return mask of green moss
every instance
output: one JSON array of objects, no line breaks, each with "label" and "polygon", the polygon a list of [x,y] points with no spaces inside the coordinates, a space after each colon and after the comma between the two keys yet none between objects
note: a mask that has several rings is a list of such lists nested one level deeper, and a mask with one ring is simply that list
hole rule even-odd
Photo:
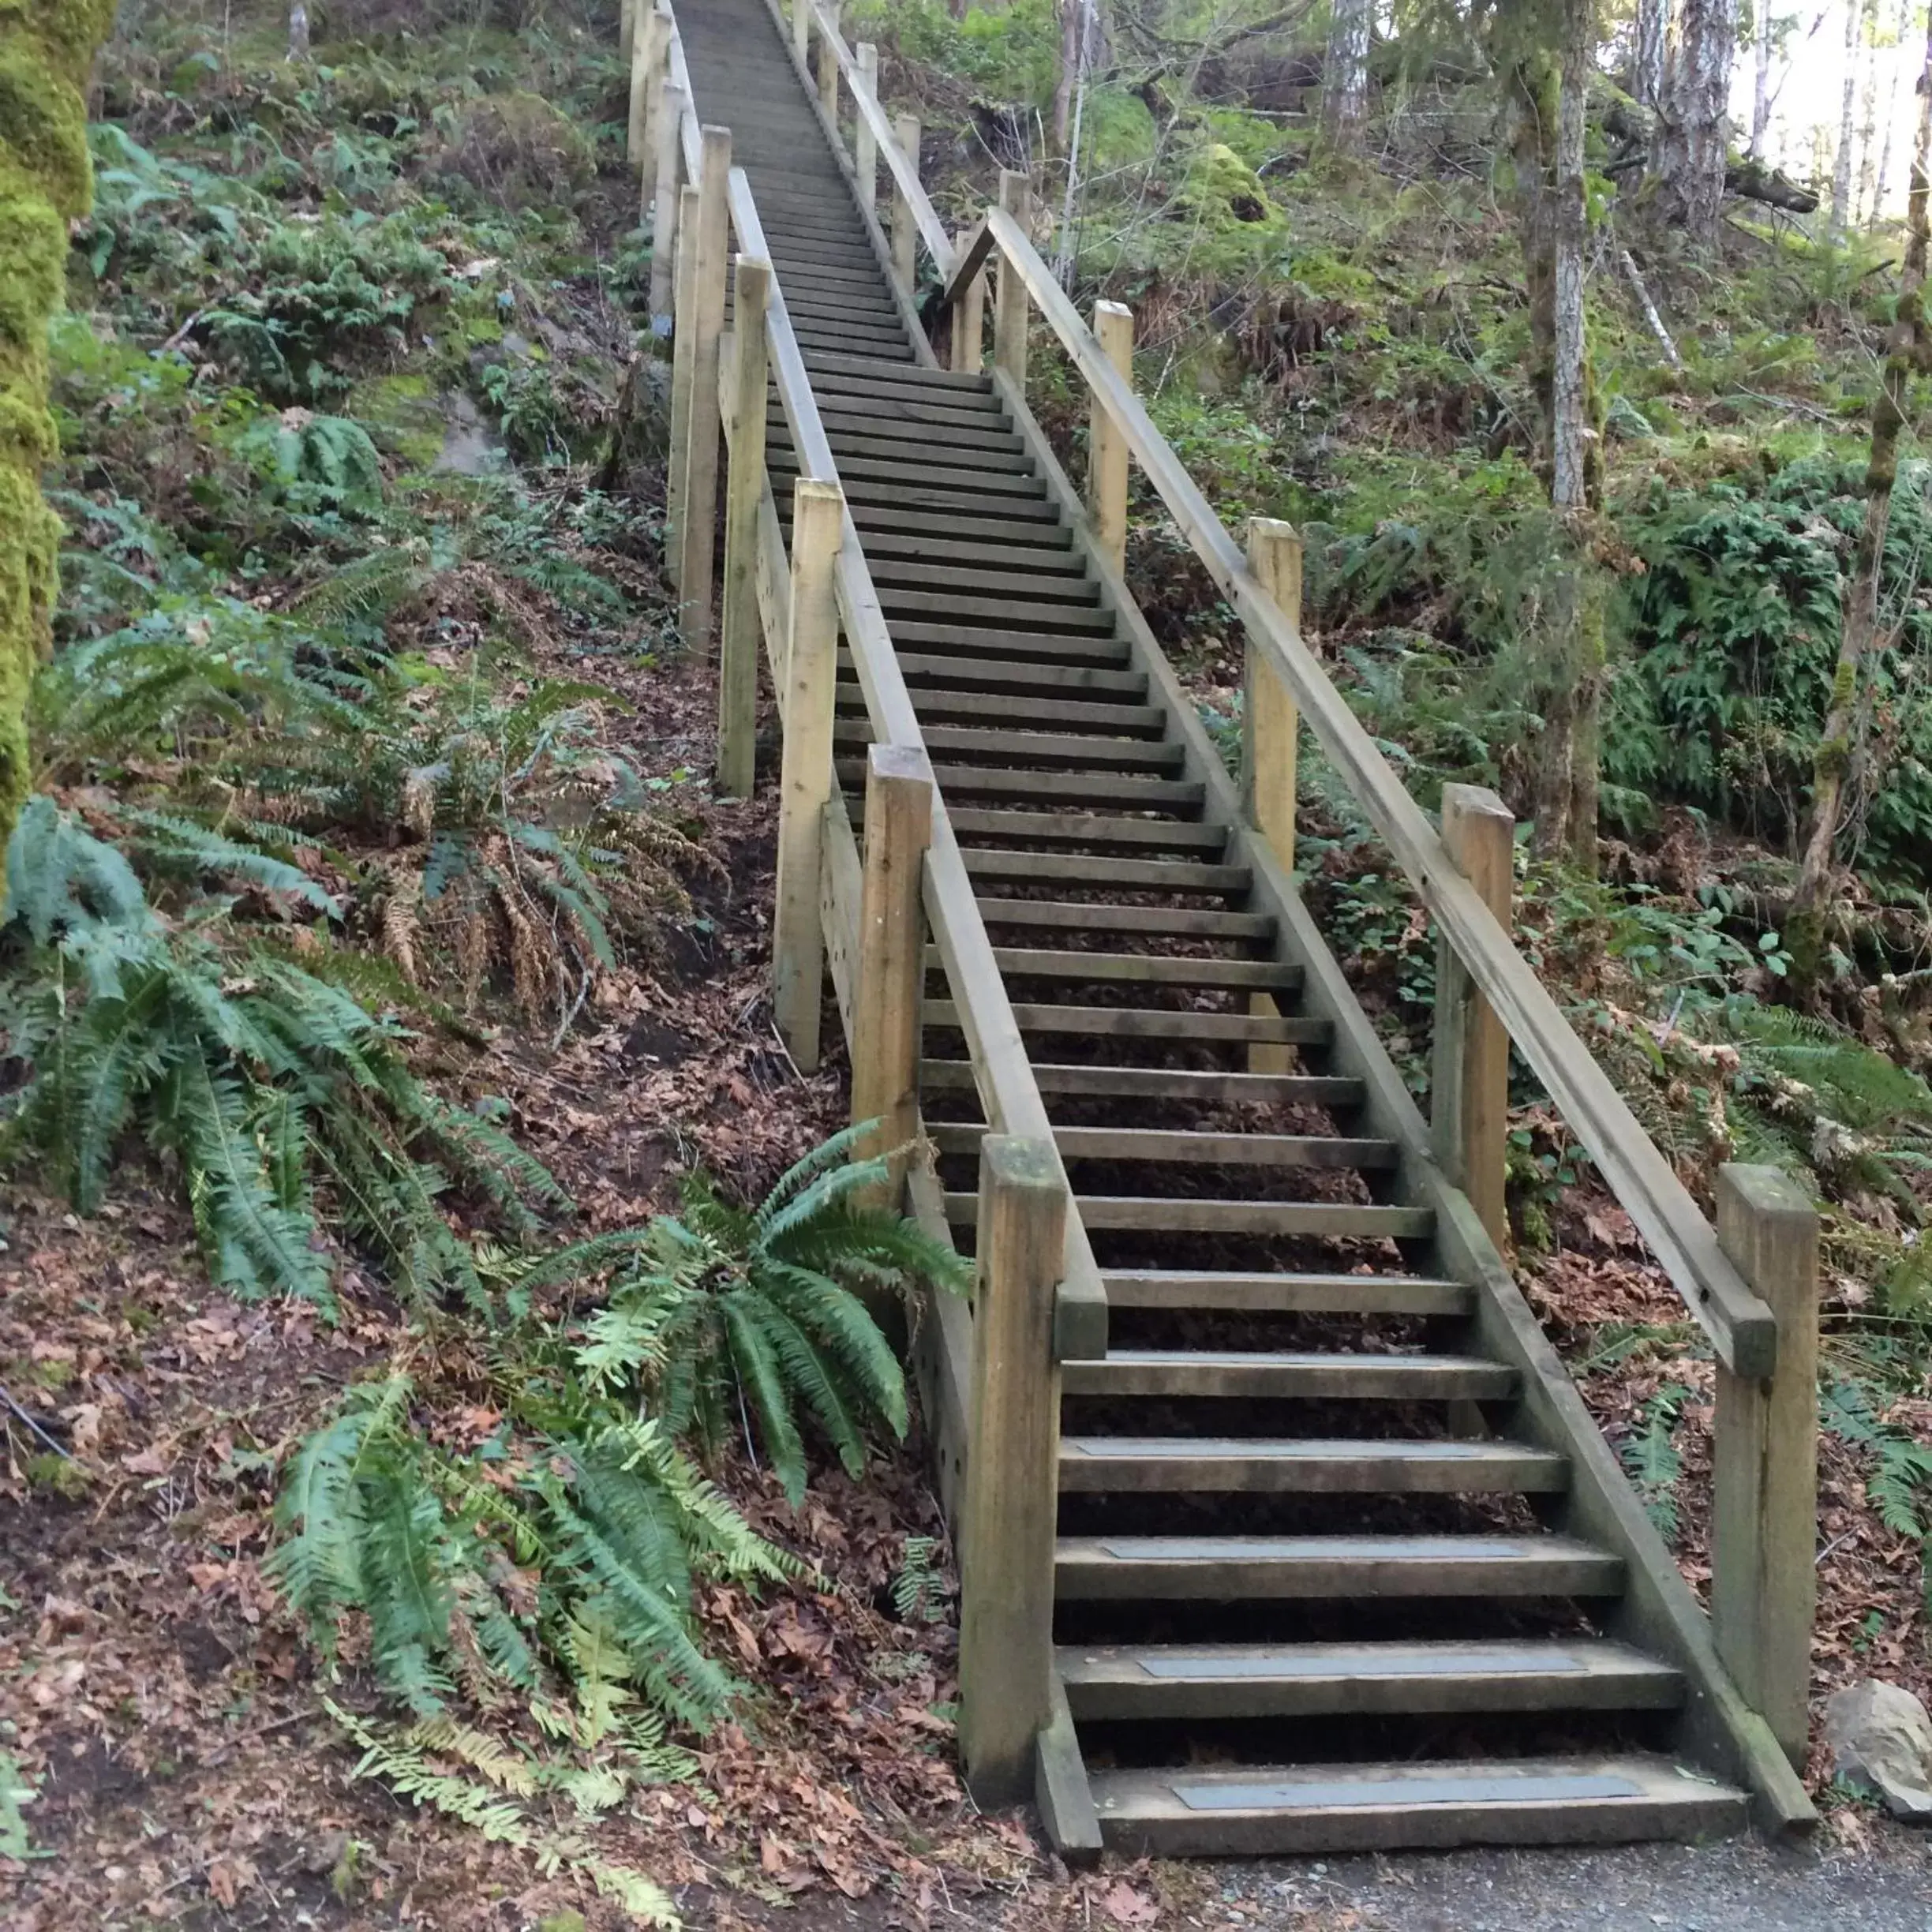
[{"label": "green moss", "polygon": [[364,425],[380,447],[417,470],[432,465],[442,448],[447,426],[445,413],[427,377],[419,374],[402,374],[371,379],[358,384],[350,393],[345,413]]},{"label": "green moss", "polygon": [[24,715],[32,670],[50,642],[61,526],[39,495],[39,469],[54,450],[54,429],[47,406],[49,378],[46,330],[63,292],[67,222],[87,212],[92,195],[83,91],[94,54],[111,25],[114,0],[0,0],[0,841],[9,837],[31,780]]}]

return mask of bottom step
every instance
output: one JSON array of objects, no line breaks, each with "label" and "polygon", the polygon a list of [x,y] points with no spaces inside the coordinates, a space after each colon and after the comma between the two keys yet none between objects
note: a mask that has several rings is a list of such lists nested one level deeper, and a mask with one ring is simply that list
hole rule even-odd
[{"label": "bottom step", "polygon": [[1259,1768],[1095,1772],[1091,1780],[1103,1837],[1108,1848],[1133,1855],[1248,1856],[1488,1844],[1604,1844],[1650,1839],[1693,1840],[1742,1831],[1747,1818],[1745,1794],[1685,1772],[1663,1757],[1632,1755],[1612,1758]]}]

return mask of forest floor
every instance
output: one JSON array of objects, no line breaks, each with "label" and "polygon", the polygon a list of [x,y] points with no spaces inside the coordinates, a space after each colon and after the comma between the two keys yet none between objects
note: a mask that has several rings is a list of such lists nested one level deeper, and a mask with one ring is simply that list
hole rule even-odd
[{"label": "forest floor", "polygon": [[[92,293],[98,341],[66,340],[56,362],[77,426],[63,481],[102,513],[74,533],[77,549],[132,559],[160,609],[178,589],[149,552],[120,549],[111,519],[136,510],[208,564],[223,592],[300,618],[318,579],[421,535],[405,515],[425,481],[380,381],[404,376],[462,413],[445,440],[460,469],[502,463],[524,528],[597,571],[630,601],[623,623],[586,622],[499,572],[494,587],[541,620],[520,637],[501,608],[481,622],[469,564],[388,616],[387,645],[437,671],[601,686],[601,747],[668,792],[694,844],[688,912],[665,916],[556,1034],[518,1022],[504,996],[481,1031],[434,1041],[432,1076],[454,1096],[492,1095],[575,1200],[580,1232],[630,1226],[675,1204],[681,1178],[698,1166],[750,1198],[842,1118],[841,1064],[802,1078],[773,1034],[765,994],[773,798],[733,807],[709,799],[710,676],[661,648],[668,612],[651,541],[653,479],[621,505],[610,541],[577,542],[588,461],[510,462],[478,410],[556,409],[534,443],[600,427],[634,319],[610,300],[629,195],[614,156],[578,197],[586,240],[505,223],[512,271],[499,271],[493,207],[453,223],[412,185],[434,157],[399,131],[419,102],[376,60],[335,69],[343,96],[291,107],[279,79],[202,87],[123,49],[116,126],[202,170],[130,189],[99,223],[110,268]],[[18,1766],[27,1839],[0,1852],[0,1932],[390,1927],[509,1932],[628,1923],[584,1885],[356,1777],[357,1750],[322,1702],[369,1714],[380,1700],[353,1642],[333,1678],[263,1574],[286,1458],[353,1383],[406,1363],[440,1428],[468,1443],[495,1426],[472,1362],[423,1330],[369,1270],[343,1256],[337,1322],[298,1302],[242,1303],[212,1284],[175,1174],[129,1161],[100,1215],[84,1220],[34,1185],[9,1182],[0,1209],[0,1767]],[[1502,1932],[1507,1927],[1774,1932],[1819,1926],[1919,1932],[1932,1922],[1925,1844],[1836,1803],[1818,1849],[1788,1855],[1758,1845],[1209,1866],[1122,1863],[1069,1876],[1020,1816],[981,1818],[963,1795],[951,1760],[953,1629],[943,1531],[914,1436],[856,1481],[827,1464],[796,1513],[747,1454],[721,1458],[719,1480],[757,1528],[837,1586],[701,1593],[704,1634],[750,1684],[736,1720],[696,1743],[700,1775],[599,1825],[599,1842],[669,1890],[693,1928],[1079,1928],[1261,1926],[1306,1932]],[[215,177],[246,173],[223,146],[238,121],[239,148],[290,213],[260,245],[291,246],[328,197],[419,223],[459,264],[438,349],[420,328],[390,367],[351,331],[337,406],[367,416],[383,447],[390,513],[264,510],[223,432],[223,414],[275,421],[206,337],[179,347],[224,279]],[[1646,1500],[1671,1516],[1687,1574],[1703,1582],[1710,1367],[1626,1219],[1589,1181],[1559,1169],[1542,1192],[1547,1241],[1523,1261],[1523,1282],[1619,1447],[1663,1441]],[[1818,1669],[1821,1692],[1868,1673],[1930,1687],[1918,1547],[1873,1507],[1869,1455],[1833,1436],[1824,1450]],[[555,57],[612,147],[615,63],[574,42]],[[1357,921],[1340,944],[1376,999],[1395,954]],[[500,271],[510,330],[489,339],[461,291]],[[80,609],[70,561],[67,640],[133,617]],[[1321,882],[1332,900],[1376,883],[1359,854]],[[299,132],[250,146],[250,114],[273,110]],[[1363,889],[1356,898],[1425,949],[1427,937]],[[895,1586],[924,1564],[934,1582],[909,1608]],[[193,388],[149,393],[150,358]],[[543,49],[482,48],[503,72]],[[358,77],[399,98],[356,106]],[[447,348],[458,320],[472,331],[466,360]],[[1555,1144],[1533,1113],[1518,1122],[1541,1148]],[[1932,1433],[1932,1403],[1900,1421]]]}]

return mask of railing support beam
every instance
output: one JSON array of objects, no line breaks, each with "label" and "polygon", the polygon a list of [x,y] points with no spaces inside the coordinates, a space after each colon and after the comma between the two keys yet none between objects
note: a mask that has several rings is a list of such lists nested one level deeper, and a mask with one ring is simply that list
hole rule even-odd
[{"label": "railing support beam", "polygon": [[[1251,638],[1245,646],[1241,764],[1243,803],[1249,822],[1264,838],[1285,873],[1293,874],[1295,852],[1299,716],[1284,683]],[[1248,556],[1251,568],[1276,606],[1291,623],[1299,623],[1302,579],[1302,546],[1294,526],[1276,519],[1255,518],[1248,526]],[[1249,1067],[1252,1073],[1278,1074],[1289,1071],[1290,1050],[1279,1044],[1258,1042],[1249,1047]],[[1257,1017],[1279,1017],[1279,1009],[1270,994],[1251,994],[1249,1012]],[[1120,455],[1122,532],[1124,537],[1125,451]],[[1096,397],[1096,417],[1105,406]]]},{"label": "railing support beam", "polygon": [[889,1158],[893,1172],[883,1204],[897,1209],[901,1200],[908,1144],[917,1131],[925,919],[922,893],[924,856],[930,840],[934,788],[929,758],[922,749],[874,743],[868,753],[856,1009],[861,1019],[851,1046],[852,1120],[881,1123],[863,1144],[866,1156]]},{"label": "railing support beam", "polygon": [[[862,205],[869,214],[876,204],[878,145],[872,125],[861,103],[856,115],[853,154]],[[854,50],[860,75],[854,92],[863,91],[868,98],[877,100],[878,53],[875,43],[859,41]]]},{"label": "railing support beam", "polygon": [[719,358],[724,310],[729,241],[728,178],[732,154],[730,130],[707,124],[702,130],[702,156],[696,237],[692,262],[691,373],[683,487],[680,496],[679,547],[680,636],[686,650],[702,658],[710,649],[714,612],[713,568],[715,557],[719,439]]},{"label": "railing support beam", "polygon": [[[894,277],[908,301],[913,298],[917,287],[917,254],[918,230],[911,204],[896,174],[893,182],[891,215],[891,253]],[[897,144],[915,178],[919,175],[923,125],[917,116],[901,114],[894,122]]]},{"label": "railing support beam", "polygon": [[833,784],[833,746],[837,633],[835,568],[842,536],[844,500],[838,485],[804,477],[795,485],[790,592],[790,626],[786,655],[776,905],[773,934],[773,1005],[778,1028],[797,1066],[808,1073],[818,1067],[825,948],[820,917],[820,886],[823,849],[822,814]]},{"label": "railing support beam", "polygon": [[801,63],[807,59],[809,47],[812,0],[792,0],[791,17],[792,38],[795,51]]},{"label": "railing support beam", "polygon": [[[1024,277],[1009,257],[1001,254],[995,280],[994,357],[996,366],[1009,377],[1017,391],[1024,393],[1026,376],[1028,298]],[[999,204],[1024,233],[1030,225],[1031,182],[1025,172],[1002,169],[1000,177]]]},{"label": "railing support beam", "polygon": [[[667,462],[665,531],[666,573],[674,589],[681,589],[683,560],[684,492],[687,482],[692,414],[693,364],[696,350],[695,270],[702,195],[697,185],[687,183],[679,189],[673,322],[670,436]],[[678,619],[681,630],[683,614],[680,605]]]},{"label": "railing support beam", "polygon": [[655,171],[653,195],[653,252],[649,300],[653,328],[662,332],[673,326],[680,202],[680,124],[688,102],[684,88],[667,79],[661,88],[659,108],[655,126]]},{"label": "railing support beam", "polygon": [[[975,275],[951,309],[951,345],[950,366],[956,373],[980,373],[983,358],[983,330],[986,293],[986,280],[983,272]],[[967,230],[960,230],[956,235],[956,242],[963,247]]]},{"label": "railing support beam", "polygon": [[[1088,504],[1098,547],[1107,556],[1117,571],[1125,570],[1129,451],[1124,435],[1097,393],[1090,403]],[[1104,300],[1095,303],[1094,329],[1103,353],[1124,380],[1132,384],[1134,317],[1125,305]]]},{"label": "railing support beam", "polygon": [[840,71],[835,43],[840,32],[838,0],[823,0],[818,55],[817,77],[821,103],[829,122],[836,129],[838,119]]},{"label": "railing support beam", "polygon": [[[1509,1041],[1506,1029],[1447,938],[1439,939],[1431,1106],[1432,1137],[1437,1158],[1451,1182],[1464,1191],[1492,1241],[1501,1249],[1507,1236],[1506,1204]],[[1440,832],[1446,852],[1505,930],[1512,924],[1515,818],[1500,798],[1488,788],[1454,783],[1443,786]]]},{"label": "railing support beam", "polygon": [[963,1590],[960,1657],[959,1741],[969,1788],[982,1806],[1009,1803],[1031,1790],[1035,1738],[1050,1718],[1060,1377],[1051,1350],[1054,1291],[1061,1272],[1067,1193],[1049,1143],[990,1133],[981,1142],[970,1435],[960,1548]]},{"label": "railing support beam", "polygon": [[770,284],[769,264],[740,255],[736,264],[730,427],[725,514],[724,585],[718,691],[719,707],[716,780],[719,796],[733,799],[749,797],[754,787],[757,682],[762,626],[757,589],[758,520],[765,477],[767,360],[765,319]]},{"label": "railing support beam", "polygon": [[1816,1605],[1818,1279],[1818,1220],[1814,1205],[1792,1178],[1770,1167],[1727,1164],[1720,1169],[1717,1191],[1717,1237],[1727,1256],[1777,1316],[1776,1368],[1769,1380],[1747,1380],[1717,1365],[1713,1427],[1713,1482],[1710,1612],[1717,1650],[1747,1702],[1762,1717],[1795,1767],[1803,1767],[1808,1750],[1812,1639]]}]

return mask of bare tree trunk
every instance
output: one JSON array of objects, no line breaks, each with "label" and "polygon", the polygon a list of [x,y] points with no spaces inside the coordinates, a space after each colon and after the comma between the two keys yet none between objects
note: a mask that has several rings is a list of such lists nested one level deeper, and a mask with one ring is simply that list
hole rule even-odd
[{"label": "bare tree trunk", "polygon": [[1655,109],[1663,105],[1672,0],[1639,0],[1636,24],[1635,58],[1635,95],[1641,104]]},{"label": "bare tree trunk", "polygon": [[1335,149],[1352,152],[1359,144],[1366,112],[1368,61],[1372,28],[1372,0],[1334,0],[1324,68],[1320,127],[1324,140]]},{"label": "bare tree trunk", "polygon": [[1560,78],[1554,103],[1555,129],[1547,140],[1546,232],[1549,256],[1550,377],[1546,403],[1550,462],[1548,487],[1572,574],[1565,610],[1552,640],[1536,784],[1537,848],[1593,872],[1596,865],[1598,717],[1603,678],[1603,630],[1589,564],[1589,515],[1594,470],[1589,418],[1585,272],[1585,133],[1588,92],[1595,53],[1595,13],[1592,0],[1563,0]]},{"label": "bare tree trunk", "polygon": [[1862,0],[1846,0],[1846,29],[1844,51],[1844,69],[1839,138],[1834,160],[1829,222],[1832,234],[1842,236],[1848,227],[1852,174],[1858,35],[1863,7]]},{"label": "bare tree trunk", "polygon": [[1769,13],[1770,0],[1755,0],[1754,39],[1755,65],[1751,129],[1748,152],[1752,159],[1763,159],[1763,146],[1770,118],[1772,96],[1770,83],[1773,38]]},{"label": "bare tree trunk", "polygon": [[[1874,226],[1882,216],[1892,163],[1899,93],[1898,73],[1887,63],[1888,79],[1883,130],[1870,218]],[[1910,32],[1913,0],[1899,0],[1895,32],[1896,45],[1903,51]]]},{"label": "bare tree trunk", "polygon": [[289,38],[287,58],[292,62],[306,61],[309,58],[310,47],[309,23],[307,9],[302,0],[292,0],[288,18]]},{"label": "bare tree trunk", "polygon": [[[1874,183],[1876,151],[1877,92],[1879,59],[1876,32],[1867,33],[1859,150],[1859,167],[1855,214],[1860,226],[1875,219],[1876,208]],[[1875,30],[1875,3],[1871,9],[1870,26]]]},{"label": "bare tree trunk", "polygon": [[1052,110],[1052,139],[1054,152],[1062,155],[1067,152],[1073,102],[1076,88],[1084,42],[1086,0],[1059,0],[1061,35],[1060,50]]},{"label": "bare tree trunk", "polygon": [[1655,153],[1661,211],[1700,240],[1713,240],[1724,191],[1729,133],[1728,92],[1738,27],[1739,0],[1684,0],[1676,55],[1670,68]]},{"label": "bare tree trunk", "polygon": [[1911,375],[1932,366],[1932,328],[1928,325],[1926,294],[1929,231],[1932,231],[1932,21],[1929,21],[1926,47],[1918,88],[1919,121],[1909,191],[1907,245],[1897,307],[1873,410],[1864,516],[1852,568],[1842,594],[1840,642],[1829,702],[1814,760],[1812,796],[1786,938],[1801,984],[1814,984],[1823,963],[1825,933],[1825,907],[1837,875],[1833,852],[1842,822],[1848,778],[1864,753],[1854,733],[1865,705],[1862,686],[1866,660],[1881,643],[1879,604],[1885,545],[1896,477],[1898,438],[1907,421],[1907,390]]}]

